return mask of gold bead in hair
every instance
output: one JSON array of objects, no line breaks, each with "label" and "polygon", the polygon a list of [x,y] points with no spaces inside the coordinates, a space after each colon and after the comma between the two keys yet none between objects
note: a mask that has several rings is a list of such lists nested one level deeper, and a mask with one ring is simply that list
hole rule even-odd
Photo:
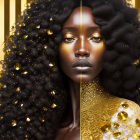
[{"label": "gold bead in hair", "polygon": [[21,66],[19,63],[16,63],[14,66],[15,71],[16,70],[20,70]]},{"label": "gold bead in hair", "polygon": [[56,108],[57,105],[54,103],[51,105],[51,108]]},{"label": "gold bead in hair", "polygon": [[20,86],[19,88],[18,86],[16,89],[16,92],[20,92],[21,90]]},{"label": "gold bead in hair", "polygon": [[140,60],[138,59],[136,60],[131,64],[135,65],[139,65],[140,64]]},{"label": "gold bead in hair", "polygon": [[12,120],[11,124],[13,127],[17,125],[17,124],[16,120]]},{"label": "gold bead in hair", "polygon": [[52,35],[53,33],[54,32],[49,29],[47,31],[48,36],[49,35]]}]

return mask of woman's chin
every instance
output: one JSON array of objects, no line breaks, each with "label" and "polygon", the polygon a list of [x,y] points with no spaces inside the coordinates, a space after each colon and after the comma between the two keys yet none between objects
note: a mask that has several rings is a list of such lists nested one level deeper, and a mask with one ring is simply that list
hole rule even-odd
[{"label": "woman's chin", "polygon": [[92,81],[93,80],[93,76],[91,77],[90,75],[78,74],[80,75],[76,75],[76,76],[72,78],[73,81],[77,83],[84,82]]}]

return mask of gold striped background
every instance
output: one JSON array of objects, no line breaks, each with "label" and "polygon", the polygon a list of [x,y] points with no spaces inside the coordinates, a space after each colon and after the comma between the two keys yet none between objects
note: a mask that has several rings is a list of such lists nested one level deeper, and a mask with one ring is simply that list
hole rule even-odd
[{"label": "gold striped background", "polygon": [[[26,4],[34,0],[0,0],[0,11],[1,9],[0,16],[0,60],[3,60],[4,56],[4,54],[2,50],[4,45],[4,42],[10,34],[11,27],[14,26],[17,21],[18,17],[26,7]],[[140,4],[140,0],[126,0],[128,1],[138,8],[139,8]]]}]

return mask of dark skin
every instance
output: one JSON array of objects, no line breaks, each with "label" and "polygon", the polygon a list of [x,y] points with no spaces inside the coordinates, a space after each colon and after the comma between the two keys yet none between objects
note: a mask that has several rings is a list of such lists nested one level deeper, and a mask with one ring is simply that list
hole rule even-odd
[{"label": "dark skin", "polygon": [[[101,72],[102,68],[102,58],[105,50],[105,46],[104,41],[101,36],[100,29],[98,25],[94,22],[94,17],[92,13],[92,9],[88,7],[84,6],[83,5],[82,9],[79,7],[73,10],[72,14],[70,16],[64,24],[63,29],[63,40],[59,47],[59,51],[60,65],[64,73],[67,77],[67,79],[69,87],[69,93],[71,97],[71,104],[68,110],[68,112],[63,119],[63,121],[61,127],[58,132],[55,140],[80,140],[80,80],[84,81],[88,81],[92,80]],[[78,66],[73,67],[75,63],[76,62],[80,60],[84,60],[84,62],[89,62],[87,63],[91,65],[89,66],[85,66],[83,62],[79,63],[78,62]]]}]

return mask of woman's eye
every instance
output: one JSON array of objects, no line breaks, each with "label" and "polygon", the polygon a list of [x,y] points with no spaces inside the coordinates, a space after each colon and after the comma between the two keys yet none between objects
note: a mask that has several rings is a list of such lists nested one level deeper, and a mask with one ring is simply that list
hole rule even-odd
[{"label": "woman's eye", "polygon": [[103,38],[102,38],[100,33],[96,32],[94,33],[93,33],[89,39],[90,40],[91,40],[98,43],[102,41]]},{"label": "woman's eye", "polygon": [[76,38],[64,38],[64,41],[70,43],[76,40],[74,39]]},{"label": "woman's eye", "polygon": [[95,42],[101,42],[102,41],[102,37],[92,37],[89,39]]}]

